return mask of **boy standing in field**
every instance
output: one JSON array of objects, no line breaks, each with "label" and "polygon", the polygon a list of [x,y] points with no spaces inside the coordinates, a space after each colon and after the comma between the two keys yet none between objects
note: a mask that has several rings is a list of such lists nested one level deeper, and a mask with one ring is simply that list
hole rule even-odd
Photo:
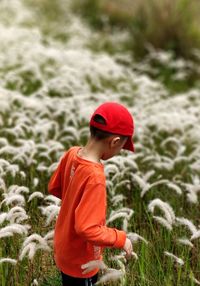
[{"label": "boy standing in field", "polygon": [[134,151],[134,146],[132,141],[132,137],[134,132],[134,124],[132,116],[124,106],[118,103],[112,102],[106,102],[98,107],[93,114],[90,120],[90,137],[86,145],[83,147],[78,146],[72,147],[64,153],[57,168],[51,177],[48,186],[48,192],[62,200],[59,214],[56,221],[54,239],[54,258],[57,266],[61,271],[63,286],[69,285],[74,286],[79,285],[90,286],[96,284],[99,268],[95,269],[89,272],[83,270],[81,266],[92,260],[101,260],[103,248],[108,247],[124,249],[127,257],[130,257],[132,252],[132,245],[125,232],[114,228],[110,228],[105,225],[106,219],[106,181],[104,171],[104,167],[100,160],[106,160],[119,153],[122,148],[127,150]]}]

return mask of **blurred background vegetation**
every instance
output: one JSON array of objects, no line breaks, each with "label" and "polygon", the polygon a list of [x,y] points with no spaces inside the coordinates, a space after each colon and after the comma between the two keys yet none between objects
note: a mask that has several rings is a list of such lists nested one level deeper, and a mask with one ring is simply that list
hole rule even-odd
[{"label": "blurred background vegetation", "polygon": [[135,54],[140,57],[144,56],[148,51],[148,46],[149,44],[158,49],[171,50],[177,56],[182,56],[188,58],[193,57],[195,47],[196,48],[200,48],[200,20],[199,16],[200,8],[200,1],[196,0],[148,0],[150,1],[138,0],[133,1],[131,0],[75,0],[73,5],[74,11],[76,11],[83,15],[86,20],[90,23],[93,28],[103,30],[108,28],[112,29],[116,28],[129,30],[130,36],[130,48],[132,48]]},{"label": "blurred background vegetation", "polygon": [[71,15],[81,16],[82,20],[86,23],[96,36],[92,38],[87,42],[88,48],[96,52],[106,52],[112,55],[130,55],[130,60],[124,62],[124,64],[132,66],[133,70],[146,74],[153,79],[161,81],[172,94],[179,92],[184,92],[192,88],[200,88],[200,1],[198,0],[151,0],[147,1],[141,0],[76,0],[72,1],[66,0],[57,0],[53,1],[43,0],[28,0],[23,3],[27,5],[35,12],[35,17],[28,20],[25,25],[35,26],[39,27],[45,36],[43,41],[46,41],[48,35],[53,38],[64,43],[68,41],[70,36],[66,31],[66,27],[70,19]]},{"label": "blurred background vegetation", "polygon": [[[135,60],[150,64],[151,69],[142,69],[141,72],[145,72],[153,78],[159,79],[173,92],[181,92],[193,87],[199,86],[199,80],[200,70],[199,66],[200,60],[200,1],[196,0],[151,0],[147,1],[141,0],[79,0],[74,0],[72,7],[72,11],[79,14],[89,24],[91,28],[102,33],[102,42],[95,42],[92,48],[97,50],[105,49],[108,53],[123,52],[130,52]],[[129,35],[120,43],[120,48],[116,40],[114,46],[107,40],[105,40],[105,35],[115,33],[115,31],[121,32],[123,37],[124,31]],[[157,52],[164,51],[169,53],[169,58],[163,57],[159,58]],[[184,72],[180,73],[180,78],[173,78],[178,68]],[[170,59],[171,61],[176,60],[176,64],[169,65],[165,62]]]}]

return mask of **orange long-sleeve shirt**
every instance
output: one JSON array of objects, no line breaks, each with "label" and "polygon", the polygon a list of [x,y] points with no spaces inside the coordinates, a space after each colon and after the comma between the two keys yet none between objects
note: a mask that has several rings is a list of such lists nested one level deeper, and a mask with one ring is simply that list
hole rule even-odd
[{"label": "orange long-sleeve shirt", "polygon": [[82,275],[81,265],[93,260],[102,259],[102,252],[104,247],[109,247],[122,248],[125,242],[126,236],[125,232],[114,228],[110,228],[105,225],[106,217],[106,183],[103,164],[90,161],[82,158],[77,155],[78,150],[82,147],[76,146],[65,152],[60,161],[57,168],[51,177],[48,186],[48,192],[61,199],[61,208],[55,224],[54,243],[54,257],[57,267],[63,272],[71,276],[83,278],[89,277],[95,275],[99,269],[95,269],[87,274]]}]

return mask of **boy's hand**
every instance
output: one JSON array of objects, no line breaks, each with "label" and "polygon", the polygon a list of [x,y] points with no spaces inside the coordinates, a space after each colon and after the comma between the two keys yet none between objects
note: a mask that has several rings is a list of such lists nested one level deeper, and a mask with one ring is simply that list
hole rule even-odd
[{"label": "boy's hand", "polygon": [[132,244],[130,240],[131,239],[126,238],[126,240],[123,248],[126,253],[126,257],[127,259],[131,257],[132,255],[132,253],[133,249]]}]

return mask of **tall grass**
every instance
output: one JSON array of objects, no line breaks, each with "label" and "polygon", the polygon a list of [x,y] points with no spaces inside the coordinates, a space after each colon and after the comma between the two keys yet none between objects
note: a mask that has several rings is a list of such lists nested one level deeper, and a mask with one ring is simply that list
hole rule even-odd
[{"label": "tall grass", "polygon": [[75,3],[74,10],[80,12],[90,22],[92,27],[103,29],[105,29],[108,25],[128,30],[132,39],[132,47],[136,55],[143,57],[148,51],[148,46],[151,45],[157,49],[171,50],[178,56],[191,57],[194,49],[200,47],[200,25],[199,18],[200,6],[199,1],[178,0],[174,1],[168,0],[156,1],[158,0],[144,1],[133,1],[129,0],[121,1],[106,1],[94,0],[96,1],[86,0],[82,1],[76,0]]}]

